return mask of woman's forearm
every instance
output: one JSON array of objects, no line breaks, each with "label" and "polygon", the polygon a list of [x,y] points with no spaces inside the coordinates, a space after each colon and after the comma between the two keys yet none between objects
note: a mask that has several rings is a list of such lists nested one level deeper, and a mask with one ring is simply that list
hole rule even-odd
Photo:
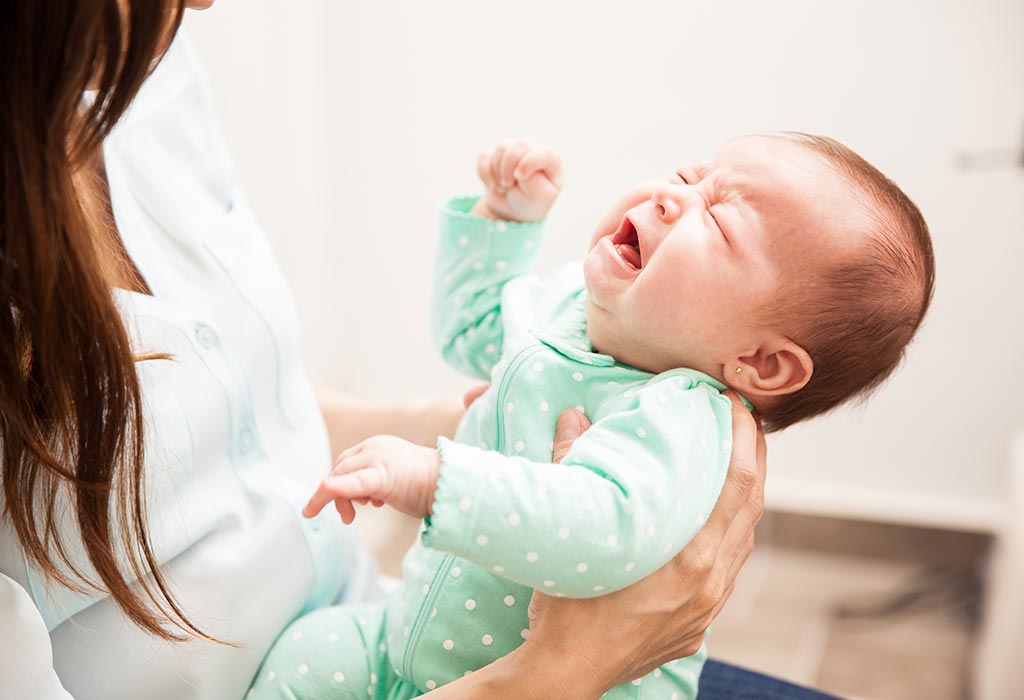
[{"label": "woman's forearm", "polygon": [[595,686],[594,675],[587,672],[581,659],[546,656],[539,658],[524,646],[485,667],[422,696],[431,700],[598,700],[606,689]]},{"label": "woman's forearm", "polygon": [[373,401],[353,397],[327,387],[317,385],[316,397],[326,423],[333,455],[373,435],[384,434],[394,435],[418,444],[434,447],[438,435],[452,436],[464,412],[461,399],[457,397],[438,399],[414,399],[398,401]]}]

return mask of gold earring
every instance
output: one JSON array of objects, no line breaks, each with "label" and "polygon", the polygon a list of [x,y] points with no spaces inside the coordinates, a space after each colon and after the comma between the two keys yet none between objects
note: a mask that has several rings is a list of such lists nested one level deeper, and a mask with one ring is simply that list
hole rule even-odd
[{"label": "gold earring", "polygon": [[738,374],[742,373],[742,371],[743,371],[741,367],[737,366],[735,370],[735,373]]}]

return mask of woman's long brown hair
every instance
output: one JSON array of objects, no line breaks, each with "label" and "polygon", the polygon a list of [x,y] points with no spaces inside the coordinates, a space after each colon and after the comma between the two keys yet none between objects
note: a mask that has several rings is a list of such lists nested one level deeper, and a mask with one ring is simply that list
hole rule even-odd
[{"label": "woman's long brown hair", "polygon": [[[103,249],[110,232],[103,231],[84,183],[104,139],[125,111],[182,19],[183,0],[19,0],[0,4],[0,300],[0,440],[5,511],[31,563],[51,582],[82,592],[106,592],[133,622],[156,637],[179,641],[195,636],[211,639],[188,619],[161,573],[147,532],[142,401],[130,341],[114,302]],[[64,519],[77,524],[76,537],[60,529]],[[82,102],[85,89],[95,90],[95,100],[88,106]],[[82,547],[88,563],[73,554]]]}]

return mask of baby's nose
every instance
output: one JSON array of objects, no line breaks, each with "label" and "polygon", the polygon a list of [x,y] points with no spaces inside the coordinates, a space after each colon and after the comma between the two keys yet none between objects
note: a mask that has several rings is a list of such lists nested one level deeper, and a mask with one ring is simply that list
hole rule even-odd
[{"label": "baby's nose", "polygon": [[652,198],[658,218],[668,224],[673,224],[680,218],[683,209],[682,192],[683,185],[667,182],[662,182],[655,187]]}]

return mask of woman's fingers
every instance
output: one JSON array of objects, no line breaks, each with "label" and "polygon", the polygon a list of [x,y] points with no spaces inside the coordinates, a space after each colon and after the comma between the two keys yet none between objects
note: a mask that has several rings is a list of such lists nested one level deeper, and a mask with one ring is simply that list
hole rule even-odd
[{"label": "woman's fingers", "polygon": [[752,552],[754,547],[755,540],[754,533],[751,531],[742,545],[737,548],[732,559],[728,564],[728,568],[724,575],[724,581],[735,583],[735,579]]},{"label": "woman's fingers", "polygon": [[734,393],[729,390],[726,394],[732,402],[733,444],[728,473],[717,503],[707,522],[673,562],[681,579],[692,589],[697,580],[702,580],[701,600],[696,600],[697,607],[712,610],[717,604],[723,590],[728,589],[748,554],[754,527],[763,509],[763,494],[765,450],[758,451],[758,428],[753,416]]},{"label": "woman's fingers", "polygon": [[[737,575],[753,550],[755,529],[764,512],[764,487],[766,470],[767,450],[765,438],[759,419],[755,416],[738,416],[734,410],[734,429],[734,455],[751,454],[751,426],[753,426],[753,443],[755,479],[739,507],[720,542],[710,584],[717,590],[731,591]],[[723,603],[723,599],[716,607],[715,616]]]},{"label": "woman's fingers", "polygon": [[[732,526],[735,519],[742,509],[750,506],[752,495],[756,495],[754,502],[760,510],[763,506],[764,467],[757,457],[757,424],[752,416],[732,390],[724,393],[732,402],[733,443],[729,468],[722,491],[709,519],[698,535],[720,542]],[[761,518],[758,511],[757,519]]]},{"label": "woman's fingers", "polygon": [[766,477],[767,467],[767,450],[766,439],[760,416],[754,413],[754,419],[757,427],[756,448],[757,453],[756,455],[758,468],[761,474],[761,487],[763,492],[764,481]]},{"label": "woman's fingers", "polygon": [[[662,568],[629,587],[598,598],[579,600],[554,599],[535,592],[530,608],[531,638],[573,650],[586,659],[592,659],[595,672],[610,671],[608,687],[637,677],[670,660],[694,654],[702,644],[706,630],[731,595],[739,569],[751,551],[753,531],[763,509],[763,490],[767,447],[757,421],[733,392],[727,392],[732,403],[733,444],[726,484],[709,520],[679,555]],[[562,459],[572,442],[586,427],[584,416],[568,411],[560,415],[555,457]]]},{"label": "woman's fingers", "polygon": [[583,434],[591,425],[590,421],[582,414],[572,409],[566,409],[559,415],[553,445],[552,461],[559,464],[565,456],[575,440]]},{"label": "woman's fingers", "polygon": [[727,560],[730,579],[734,577],[748,557],[753,547],[755,529],[764,512],[764,493],[767,459],[767,449],[765,436],[758,419],[755,415],[755,461],[757,478],[747,497],[723,538],[721,547],[722,557],[732,557]]},{"label": "woman's fingers", "polygon": [[[716,604],[712,609],[710,613],[710,619],[712,620],[716,619],[728,600],[734,592],[735,583],[734,580],[727,586]],[[704,635],[701,633],[701,641]]]},{"label": "woman's fingers", "polygon": [[481,384],[473,387],[464,394],[463,401],[464,406],[467,410],[477,398],[487,391],[490,386],[489,382],[488,384]]}]

